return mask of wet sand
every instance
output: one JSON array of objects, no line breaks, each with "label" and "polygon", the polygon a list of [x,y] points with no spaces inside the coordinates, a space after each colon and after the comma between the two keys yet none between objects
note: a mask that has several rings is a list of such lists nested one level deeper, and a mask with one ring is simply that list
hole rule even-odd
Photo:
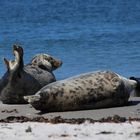
[{"label": "wet sand", "polygon": [[140,97],[131,97],[129,101],[129,105],[128,106],[118,107],[108,108],[104,109],[88,110],[76,111],[60,112],[46,113],[42,113],[34,109],[31,105],[27,104],[23,105],[9,105],[0,103],[0,120],[3,119],[4,119],[10,116],[24,116],[30,118],[37,117],[42,116],[40,117],[52,118],[60,116],[62,118],[66,119],[70,119],[75,118],[73,119],[82,118],[88,118],[96,120],[100,120],[102,118],[108,118],[106,117],[117,115],[121,117],[130,118],[140,118]]}]

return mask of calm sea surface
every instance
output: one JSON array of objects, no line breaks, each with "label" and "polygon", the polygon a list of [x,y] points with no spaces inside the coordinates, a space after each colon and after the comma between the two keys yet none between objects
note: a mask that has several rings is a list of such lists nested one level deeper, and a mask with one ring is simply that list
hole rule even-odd
[{"label": "calm sea surface", "polygon": [[105,70],[107,69],[112,70],[124,76],[140,76],[140,0],[0,0],[0,75],[1,77],[6,70],[5,66],[3,63],[3,56],[10,59],[14,58],[11,51],[11,46],[16,43],[17,43],[23,46],[25,52],[24,56],[25,64],[37,53],[48,53],[62,60],[63,62],[63,66],[55,72],[57,79],[63,79],[78,74],[91,71],[100,70]]}]

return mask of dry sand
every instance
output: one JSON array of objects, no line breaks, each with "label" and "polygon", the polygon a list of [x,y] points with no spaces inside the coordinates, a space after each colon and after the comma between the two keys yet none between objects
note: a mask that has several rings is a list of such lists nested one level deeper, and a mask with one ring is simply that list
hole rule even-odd
[{"label": "dry sand", "polygon": [[27,122],[25,123],[10,123],[6,124],[0,123],[0,140],[140,140],[140,122],[134,122],[128,123],[130,122],[120,123],[90,123],[86,122],[81,124],[65,124],[67,123],[61,124],[40,123],[34,122]]}]

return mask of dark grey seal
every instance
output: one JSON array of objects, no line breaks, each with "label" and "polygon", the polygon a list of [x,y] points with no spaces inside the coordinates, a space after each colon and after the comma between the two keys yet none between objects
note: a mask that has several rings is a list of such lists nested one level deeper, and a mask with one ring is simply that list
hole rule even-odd
[{"label": "dark grey seal", "polygon": [[137,84],[136,81],[127,79],[113,72],[109,71],[97,71],[99,72],[94,72],[83,74],[78,76],[63,80],[52,83],[46,86],[41,89],[34,95],[30,96],[26,96],[24,97],[35,109],[40,110],[44,112],[61,111],[78,110],[91,109],[102,108],[118,106],[122,106],[127,104],[130,94],[135,88]]},{"label": "dark grey seal", "polygon": [[32,59],[30,64],[24,66],[23,57],[23,48],[19,46],[15,45],[13,47],[13,51],[15,58],[15,60],[8,60],[5,58],[4,57],[4,61],[7,67],[7,71],[4,75],[0,81],[0,98],[3,103],[12,104],[19,104],[28,103],[24,100],[23,96],[28,95],[32,95],[34,94],[40,89],[44,86],[48,84],[56,81],[55,77],[52,71],[60,67],[62,63],[60,60],[54,58],[49,55],[45,54],[41,54],[37,55]]}]

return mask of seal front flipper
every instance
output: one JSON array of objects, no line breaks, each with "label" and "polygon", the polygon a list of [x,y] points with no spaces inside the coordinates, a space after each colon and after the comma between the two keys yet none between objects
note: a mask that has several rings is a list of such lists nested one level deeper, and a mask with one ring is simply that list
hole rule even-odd
[{"label": "seal front flipper", "polygon": [[9,60],[5,58],[3,58],[3,59],[8,71],[10,70],[9,64]]}]

